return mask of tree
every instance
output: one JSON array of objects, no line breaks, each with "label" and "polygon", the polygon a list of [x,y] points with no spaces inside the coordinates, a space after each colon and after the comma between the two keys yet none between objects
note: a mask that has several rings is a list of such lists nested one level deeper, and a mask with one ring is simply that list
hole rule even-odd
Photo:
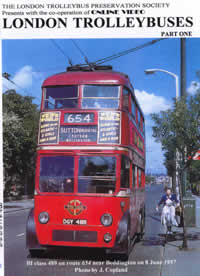
[{"label": "tree", "polygon": [[150,184],[155,182],[155,177],[150,175],[146,175],[145,178],[145,180],[146,184]]},{"label": "tree", "polygon": [[37,138],[39,115],[39,111],[37,105],[33,103],[34,98],[29,96],[23,96],[19,94],[14,90],[7,90],[3,95],[3,149],[4,171],[4,192],[6,196],[8,196],[13,187],[17,188],[21,190],[21,194],[25,194],[29,193],[33,191],[34,174],[36,153],[37,142]]},{"label": "tree", "polygon": [[185,223],[185,216],[182,193],[183,182],[184,174],[187,168],[189,168],[192,162],[193,157],[200,148],[200,93],[198,93],[194,96],[192,96],[187,99],[186,98],[182,98],[178,100],[174,100],[173,108],[166,111],[163,111],[158,114],[152,114],[152,118],[155,124],[153,128],[153,137],[155,137],[157,142],[160,142],[165,153],[173,154],[177,151],[179,156],[177,170],[178,168],[180,199],[183,210],[183,242],[182,247],[187,248],[186,230]]},{"label": "tree", "polygon": [[164,153],[164,155],[165,159],[164,164],[167,170],[167,174],[172,178],[172,189],[174,193],[176,190],[176,159],[175,161],[176,157],[176,155],[173,151],[169,151],[169,150]]}]

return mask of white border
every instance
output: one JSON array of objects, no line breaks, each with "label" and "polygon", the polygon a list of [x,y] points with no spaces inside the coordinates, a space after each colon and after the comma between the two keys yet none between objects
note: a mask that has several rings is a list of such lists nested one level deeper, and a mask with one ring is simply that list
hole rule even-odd
[{"label": "white border", "polygon": [[[0,101],[0,110],[1,114],[0,127],[0,153],[1,151],[0,158],[0,204],[2,204],[2,212],[0,208],[0,216],[1,214],[2,218],[0,218],[0,226],[2,226],[2,229],[0,229],[0,232],[2,232],[2,236],[0,236],[3,240],[2,241],[3,247],[0,247],[0,275],[4,275],[4,217],[3,198],[3,187],[4,183],[3,178],[3,123],[2,118],[3,120],[2,105],[2,96],[1,94]],[[0,51],[2,57],[2,41],[0,38]],[[3,90],[2,82],[2,78],[1,76],[0,79],[0,85],[2,92]],[[2,63],[0,66],[0,73],[2,77],[2,65]]]}]

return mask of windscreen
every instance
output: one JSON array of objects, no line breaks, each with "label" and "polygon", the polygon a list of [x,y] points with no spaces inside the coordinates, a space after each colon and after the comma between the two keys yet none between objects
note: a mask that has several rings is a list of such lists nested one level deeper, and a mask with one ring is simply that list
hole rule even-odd
[{"label": "windscreen", "polygon": [[79,159],[78,185],[78,192],[81,193],[107,193],[111,194],[115,191],[116,177],[116,159],[115,157],[107,156],[81,156]]},{"label": "windscreen", "polygon": [[70,156],[50,156],[46,157],[41,157],[40,162],[40,174],[39,187],[41,192],[51,192],[66,193],[70,193],[74,191],[74,157]]},{"label": "windscreen", "polygon": [[111,86],[97,85],[99,86],[93,85],[85,85],[83,89],[82,108],[85,109],[96,109],[100,108],[113,109],[117,109],[119,105],[119,86]]},{"label": "windscreen", "polygon": [[47,109],[58,109],[73,108],[77,108],[78,104],[78,86],[58,86],[54,87],[47,87],[45,91],[44,108]]}]

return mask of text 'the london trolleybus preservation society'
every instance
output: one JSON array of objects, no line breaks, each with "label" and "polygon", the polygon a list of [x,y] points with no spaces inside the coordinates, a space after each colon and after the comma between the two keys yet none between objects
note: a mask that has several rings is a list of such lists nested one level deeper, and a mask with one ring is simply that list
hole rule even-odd
[{"label": "text 'the london trolleybus preservation society'", "polygon": [[66,72],[51,76],[44,81],[42,88],[42,96],[35,182],[35,208],[30,212],[27,224],[27,246],[32,254],[52,246],[105,248],[108,253],[115,253],[128,256],[131,246],[131,241],[136,235],[140,236],[143,232],[145,211],[144,207],[145,195],[144,191],[145,185],[145,148],[144,117],[134,94],[133,88],[127,76],[121,73],[112,71],[110,67],[97,68],[93,72],[86,68],[76,68],[70,67]]}]

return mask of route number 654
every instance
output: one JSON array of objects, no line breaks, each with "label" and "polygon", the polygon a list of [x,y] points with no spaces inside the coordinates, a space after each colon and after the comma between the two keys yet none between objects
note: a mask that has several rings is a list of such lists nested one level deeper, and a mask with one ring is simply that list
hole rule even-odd
[{"label": "route number 654", "polygon": [[94,122],[94,114],[92,113],[65,113],[64,118],[64,122],[69,123],[90,123]]}]

